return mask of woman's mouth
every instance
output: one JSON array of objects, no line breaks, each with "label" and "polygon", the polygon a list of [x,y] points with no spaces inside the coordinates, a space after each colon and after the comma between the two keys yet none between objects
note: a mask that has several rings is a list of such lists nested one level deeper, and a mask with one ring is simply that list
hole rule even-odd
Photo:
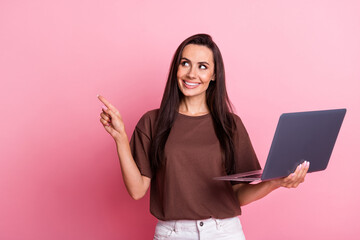
[{"label": "woman's mouth", "polygon": [[187,88],[191,89],[195,88],[201,84],[199,83],[194,83],[188,82],[184,80],[183,79],[184,86]]}]

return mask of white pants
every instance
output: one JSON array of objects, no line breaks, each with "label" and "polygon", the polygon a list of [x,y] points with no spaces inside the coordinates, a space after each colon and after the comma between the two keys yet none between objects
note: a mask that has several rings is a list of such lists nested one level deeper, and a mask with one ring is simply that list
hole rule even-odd
[{"label": "white pants", "polygon": [[168,239],[173,240],[188,240],[192,239],[201,240],[245,240],[245,238],[240,221],[238,217],[232,217],[234,218],[220,219],[216,219],[212,218],[203,220],[185,220],[163,221],[159,220],[156,226],[154,240]]}]

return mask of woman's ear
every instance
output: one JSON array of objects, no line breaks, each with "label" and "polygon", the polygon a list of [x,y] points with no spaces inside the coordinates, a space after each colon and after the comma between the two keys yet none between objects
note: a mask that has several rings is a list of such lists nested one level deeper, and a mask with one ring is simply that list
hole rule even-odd
[{"label": "woman's ear", "polygon": [[211,80],[211,81],[215,81],[216,77],[216,75],[214,74]]}]

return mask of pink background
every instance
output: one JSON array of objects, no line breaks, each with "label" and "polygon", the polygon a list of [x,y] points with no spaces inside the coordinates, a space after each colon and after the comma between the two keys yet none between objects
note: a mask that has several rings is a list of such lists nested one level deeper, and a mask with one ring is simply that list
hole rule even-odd
[{"label": "pink background", "polygon": [[182,40],[195,33],[204,32],[211,34],[223,53],[227,74],[227,84],[230,97],[247,128],[258,156],[263,167],[279,116],[283,112],[347,107],[348,112],[341,130],[327,170],[323,172],[310,174],[298,189],[279,189],[263,199],[244,207],[241,219],[247,239],[357,239],[360,234],[358,223],[360,194],[358,190],[360,117],[360,1],[307,0],[299,1],[274,0],[244,1],[166,1],[34,0],[30,1],[2,0],[0,4],[0,78],[1,82],[0,169],[0,239],[37,239],[151,239],[156,221],[149,213],[149,195],[138,201],[131,200],[123,184],[114,142],[99,123],[101,104],[95,96],[99,93],[109,99],[122,113],[130,137],[136,123],[144,112],[159,106],[172,55]]}]

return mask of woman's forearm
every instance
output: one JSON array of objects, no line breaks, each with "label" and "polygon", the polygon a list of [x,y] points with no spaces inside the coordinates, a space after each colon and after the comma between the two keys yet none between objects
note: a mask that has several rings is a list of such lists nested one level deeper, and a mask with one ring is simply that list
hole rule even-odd
[{"label": "woman's forearm", "polygon": [[100,121],[103,125],[105,129],[115,140],[123,178],[123,180],[129,194],[135,199],[139,199],[143,197],[149,187],[150,183],[150,178],[142,176],[132,156],[128,139],[127,135],[126,135],[124,123],[121,115],[117,109],[106,99],[102,96],[98,95],[99,100],[104,104],[102,112],[100,115],[101,117]]},{"label": "woman's forearm", "polygon": [[306,174],[309,168],[309,162],[305,162],[301,164],[296,168],[295,172],[291,174],[286,177],[263,182],[256,184],[238,184],[233,186],[233,189],[238,199],[241,206],[246,205],[252,202],[264,197],[274,190],[280,187],[295,188],[299,186],[305,179]]},{"label": "woman's forearm", "polygon": [[130,147],[127,136],[124,135],[115,140],[116,144],[122,174],[124,183],[128,192],[132,198],[136,200],[142,198],[145,194],[150,184],[150,178],[143,176],[140,172],[135,162],[131,153]]}]

